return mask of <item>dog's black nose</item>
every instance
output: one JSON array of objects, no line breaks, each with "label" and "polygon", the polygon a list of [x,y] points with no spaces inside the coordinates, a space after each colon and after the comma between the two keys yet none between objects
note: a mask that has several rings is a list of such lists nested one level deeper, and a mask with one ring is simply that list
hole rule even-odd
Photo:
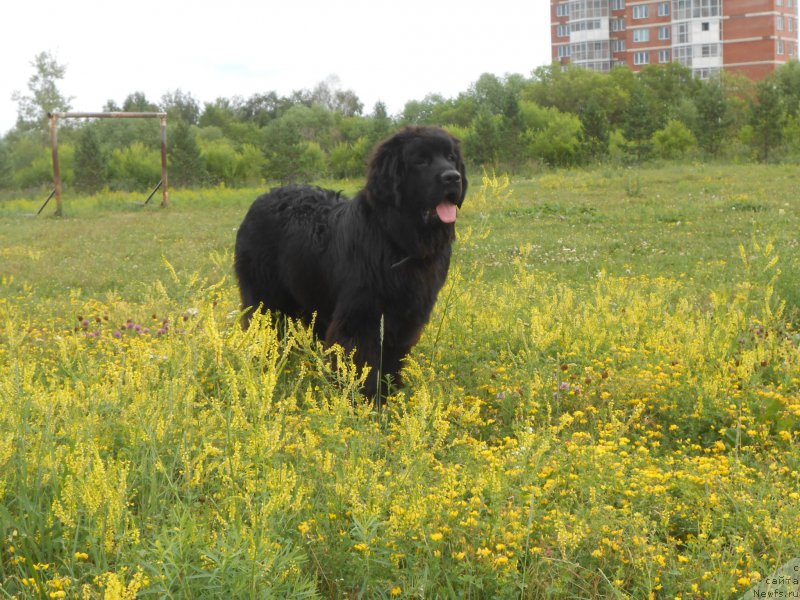
[{"label": "dog's black nose", "polygon": [[461,175],[459,171],[452,169],[444,172],[440,176],[443,183],[447,185],[452,184],[461,183]]}]

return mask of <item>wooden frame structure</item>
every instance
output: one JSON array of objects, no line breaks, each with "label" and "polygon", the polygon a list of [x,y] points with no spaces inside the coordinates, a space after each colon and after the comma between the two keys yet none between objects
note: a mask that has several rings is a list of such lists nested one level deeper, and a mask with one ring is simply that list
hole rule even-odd
[{"label": "wooden frame structure", "polygon": [[109,118],[113,119],[136,118],[160,118],[160,123],[162,179],[150,195],[148,202],[159,188],[163,189],[161,206],[166,207],[169,203],[169,197],[167,163],[167,140],[166,135],[167,113],[163,112],[55,112],[48,114],[50,121],[50,127],[54,181],[54,190],[50,197],[55,195],[56,201],[56,216],[63,216],[62,199],[62,185],[58,149],[58,119],[71,118]]}]

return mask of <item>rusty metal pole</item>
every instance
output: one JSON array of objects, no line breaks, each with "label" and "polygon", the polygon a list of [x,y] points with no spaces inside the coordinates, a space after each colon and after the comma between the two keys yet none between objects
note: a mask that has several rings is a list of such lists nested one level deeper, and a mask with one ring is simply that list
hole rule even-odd
[{"label": "rusty metal pole", "polygon": [[54,191],[56,199],[56,207],[55,216],[63,216],[62,201],[62,185],[58,149],[57,124],[57,115],[50,112],[50,129],[52,149],[52,158],[54,178]]},{"label": "rusty metal pole", "polygon": [[167,119],[166,115],[160,116],[161,132],[161,152],[162,174],[162,207],[167,207],[169,203],[168,176],[167,161]]}]

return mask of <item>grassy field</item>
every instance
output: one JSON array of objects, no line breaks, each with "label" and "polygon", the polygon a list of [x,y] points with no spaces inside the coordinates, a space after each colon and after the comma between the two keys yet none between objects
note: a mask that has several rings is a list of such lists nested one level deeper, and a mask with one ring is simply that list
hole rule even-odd
[{"label": "grassy field", "polygon": [[[281,340],[267,317],[245,333],[236,325],[238,299],[231,268],[234,233],[257,190],[173,191],[171,208],[139,207],[130,195],[65,196],[65,218],[32,217],[42,199],[0,202],[0,598],[737,598],[800,554],[800,252],[800,174],[796,167],[683,165],[639,170],[556,171],[522,182],[473,174],[448,281],[425,334],[406,365],[406,386],[378,411],[359,399],[357,375],[297,325]],[[353,193],[356,183],[337,181],[332,186]]]}]

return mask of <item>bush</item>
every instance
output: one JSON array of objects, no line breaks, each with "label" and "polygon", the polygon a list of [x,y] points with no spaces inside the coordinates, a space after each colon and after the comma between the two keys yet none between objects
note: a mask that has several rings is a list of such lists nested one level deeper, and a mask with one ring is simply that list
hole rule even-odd
[{"label": "bush", "polygon": [[542,161],[552,166],[567,166],[576,164],[579,160],[583,127],[579,118],[574,115],[562,112],[555,108],[541,107],[532,102],[520,102],[522,117],[526,127],[527,146],[526,150],[529,158]]},{"label": "bush", "polygon": [[353,144],[348,144],[343,142],[335,145],[329,154],[328,159],[331,176],[338,178],[347,178],[364,176],[366,172],[366,165],[371,150],[369,142],[367,138],[362,136]]},{"label": "bush", "polygon": [[142,142],[134,142],[133,144],[124,148],[115,149],[112,153],[109,168],[112,179],[119,185],[126,188],[154,187],[161,179],[161,159],[159,151],[146,147]]},{"label": "bush", "polygon": [[245,144],[241,149],[237,156],[237,165],[236,170],[238,183],[246,185],[256,184],[260,181],[262,172],[266,164],[266,160],[262,152],[255,146],[251,144]]},{"label": "bush", "polygon": [[282,147],[278,147],[267,156],[265,170],[266,178],[284,183],[293,183],[313,180],[326,175],[326,154],[316,142],[301,142]]},{"label": "bush", "polygon": [[656,153],[660,158],[669,159],[674,159],[683,158],[688,153],[697,147],[697,140],[694,135],[684,123],[678,120],[670,120],[664,128],[655,132],[652,138]]},{"label": "bush", "polygon": [[208,176],[210,182],[214,184],[224,183],[226,185],[232,186],[236,184],[237,180],[237,170],[239,159],[238,155],[230,141],[224,138],[212,141],[200,141],[201,156],[203,160]]},{"label": "bush", "polygon": [[[54,177],[52,159],[52,151],[48,148],[41,148],[35,159],[26,167],[17,169],[14,175],[14,182],[18,188],[34,188],[45,186],[52,188]],[[75,152],[73,147],[68,144],[59,145],[59,161],[62,184],[68,186],[74,182],[74,171],[73,167]]]}]

